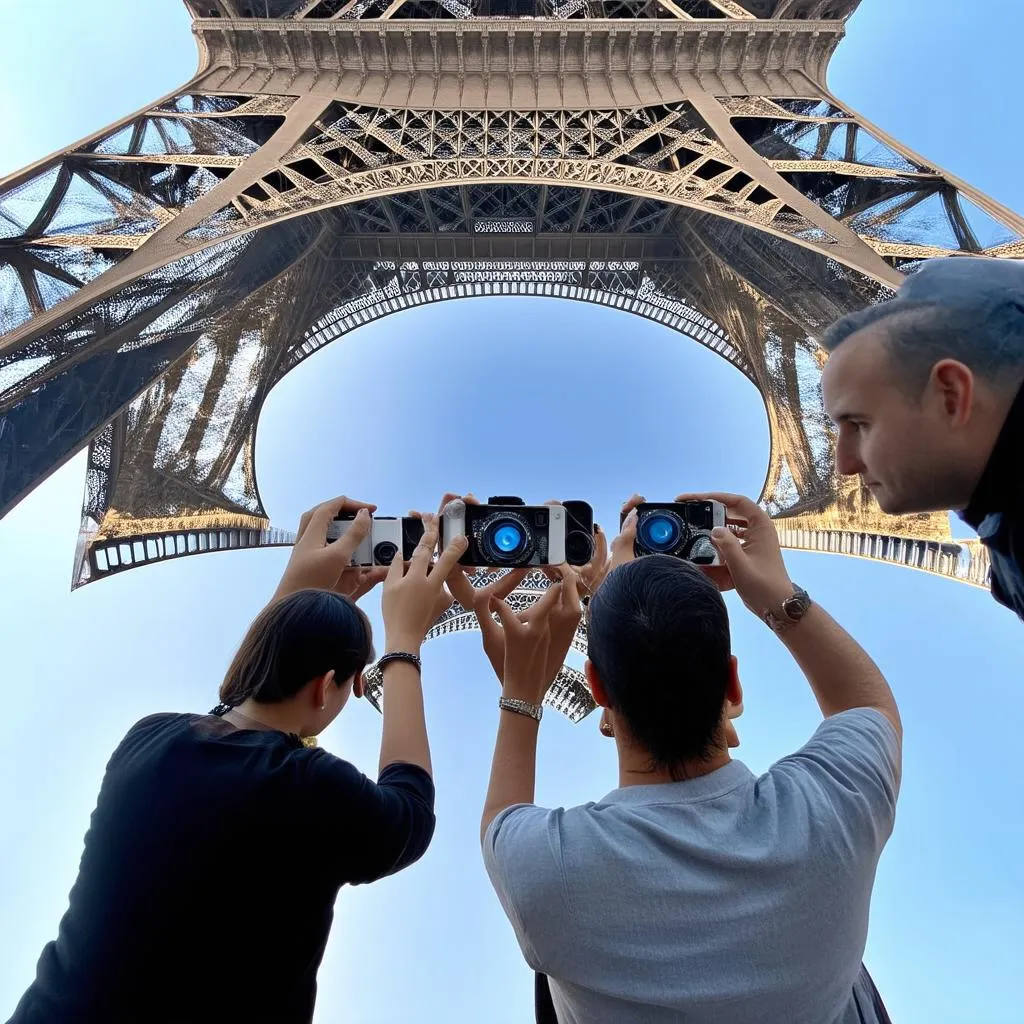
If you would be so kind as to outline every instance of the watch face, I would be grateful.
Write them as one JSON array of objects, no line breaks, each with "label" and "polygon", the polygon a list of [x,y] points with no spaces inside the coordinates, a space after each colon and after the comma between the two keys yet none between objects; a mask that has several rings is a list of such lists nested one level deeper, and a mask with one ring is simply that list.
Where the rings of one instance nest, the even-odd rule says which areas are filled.
[{"label": "watch face", "polygon": [[803,594],[798,593],[787,599],[783,604],[783,612],[790,618],[796,620],[800,619],[806,610],[807,604]]}]

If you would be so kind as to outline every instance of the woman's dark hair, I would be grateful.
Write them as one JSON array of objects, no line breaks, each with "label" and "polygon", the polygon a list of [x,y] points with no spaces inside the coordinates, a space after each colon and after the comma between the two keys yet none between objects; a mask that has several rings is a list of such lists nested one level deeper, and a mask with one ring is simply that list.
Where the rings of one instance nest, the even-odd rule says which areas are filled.
[{"label": "woman's dark hair", "polygon": [[323,590],[301,590],[271,604],[254,620],[233,659],[220,688],[221,707],[235,707],[250,698],[260,703],[276,703],[294,696],[309,681],[333,669],[338,687],[374,659],[370,624],[364,612],[347,597]]},{"label": "woman's dark hair", "polygon": [[694,565],[668,555],[651,555],[633,560],[613,570],[593,596],[588,609],[588,655],[606,689],[614,710],[622,715],[633,737],[651,756],[651,770],[666,770],[676,779],[682,778],[684,764],[707,757],[715,746],[730,676],[731,643],[727,610],[717,587]]}]

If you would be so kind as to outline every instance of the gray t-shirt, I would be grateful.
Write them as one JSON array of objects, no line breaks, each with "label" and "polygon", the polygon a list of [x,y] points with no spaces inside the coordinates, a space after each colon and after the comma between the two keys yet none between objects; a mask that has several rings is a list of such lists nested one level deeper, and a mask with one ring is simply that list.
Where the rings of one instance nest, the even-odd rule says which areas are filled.
[{"label": "gray t-shirt", "polygon": [[552,996],[561,1024],[656,1024],[686,1020],[687,1024],[845,1024],[872,1019],[856,990],[867,934],[870,898],[879,856],[893,828],[902,754],[894,726],[876,710],[856,709],[825,720],[808,744],[757,778],[738,760],[694,781],[617,789],[598,802],[569,809],[516,805],[503,811],[488,828],[484,842],[485,865],[530,967],[549,976]]}]

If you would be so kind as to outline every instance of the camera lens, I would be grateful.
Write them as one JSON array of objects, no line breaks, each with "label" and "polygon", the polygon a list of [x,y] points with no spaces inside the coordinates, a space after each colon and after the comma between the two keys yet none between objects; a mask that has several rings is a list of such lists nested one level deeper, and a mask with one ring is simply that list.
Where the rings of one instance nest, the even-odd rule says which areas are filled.
[{"label": "camera lens", "polygon": [[373,552],[374,562],[379,565],[390,565],[398,551],[397,545],[389,541],[384,541],[379,543],[374,547]]},{"label": "camera lens", "polygon": [[526,524],[516,517],[501,515],[492,518],[484,523],[480,534],[481,548],[490,565],[509,565],[524,564],[528,558],[532,547],[532,539]]},{"label": "camera lens", "polygon": [[684,535],[685,528],[678,516],[670,512],[654,512],[645,517],[638,526],[637,538],[644,549],[652,553],[674,553]]},{"label": "camera lens", "polygon": [[585,565],[593,555],[593,539],[584,531],[574,531],[567,534],[565,545],[566,560],[569,564],[578,565]]},{"label": "camera lens", "polygon": [[521,529],[515,524],[507,523],[497,527],[493,532],[492,539],[495,548],[504,555],[512,555],[523,545],[523,535]]}]

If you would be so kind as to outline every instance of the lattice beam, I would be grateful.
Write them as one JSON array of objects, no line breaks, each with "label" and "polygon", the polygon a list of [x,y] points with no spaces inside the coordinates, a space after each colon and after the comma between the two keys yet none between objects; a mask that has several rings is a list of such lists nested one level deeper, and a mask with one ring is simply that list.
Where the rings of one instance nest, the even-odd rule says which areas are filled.
[{"label": "lattice beam", "polygon": [[[505,18],[519,16],[562,18],[640,17],[650,13],[650,4],[643,0],[619,0],[615,3],[599,3],[588,0],[534,0],[530,2],[501,0],[348,0],[184,0],[195,19],[207,18],[247,20],[270,17],[276,21],[304,21],[308,24],[356,18],[395,16],[422,18]],[[687,19],[726,19],[739,21],[799,19],[846,19],[857,7],[861,0],[678,0],[679,17]]]},{"label": "lattice beam", "polygon": [[1024,258],[1024,220],[892,140],[826,91],[823,75],[855,0],[639,0],[538,2],[529,19],[492,0],[260,0],[272,19],[247,17],[245,0],[212,0],[194,12],[203,66],[186,88],[0,183],[0,514],[91,439],[75,585],[128,567],[223,546],[287,543],[268,523],[255,482],[253,440],[262,404],[275,382],[326,343],[397,309],[469,295],[547,295],[600,303],[656,320],[723,355],[765,398],[772,448],[761,500],[794,545],[873,557],[980,584],[988,570],[982,553],[952,541],[945,517],[891,518],[835,470],[833,434],[817,395],[822,359],[815,340],[835,317],[885,297],[920,260],[955,253]]}]

